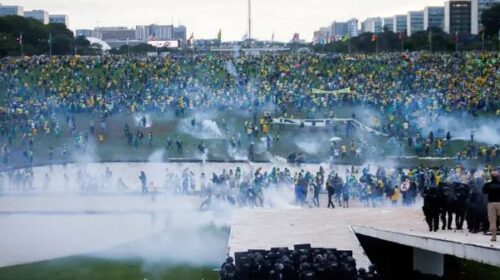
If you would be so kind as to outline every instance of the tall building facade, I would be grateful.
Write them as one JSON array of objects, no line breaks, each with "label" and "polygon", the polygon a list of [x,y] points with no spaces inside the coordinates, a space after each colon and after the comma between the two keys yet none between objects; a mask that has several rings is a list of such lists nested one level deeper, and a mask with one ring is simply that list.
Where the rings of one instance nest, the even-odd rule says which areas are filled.
[{"label": "tall building facade", "polygon": [[428,30],[430,28],[439,28],[444,31],[444,7],[436,6],[429,6],[424,8],[424,19],[423,26],[424,30]]},{"label": "tall building facade", "polygon": [[76,29],[75,32],[75,36],[78,37],[82,36],[85,37],[97,37],[94,34],[94,30],[90,29]]},{"label": "tall building facade", "polygon": [[49,14],[47,11],[41,10],[34,10],[32,11],[25,11],[24,13],[24,17],[31,18],[35,19],[39,21],[43,24],[48,24],[49,22]]},{"label": "tall building facade", "polygon": [[151,25],[140,25],[136,26],[135,33],[135,40],[146,41],[153,39],[156,40],[180,40],[185,43],[187,36],[187,28],[182,25],[177,26],[169,25],[157,25],[153,24]]},{"label": "tall building facade", "polygon": [[409,11],[407,14],[407,36],[411,36],[413,33],[424,30],[424,11]]},{"label": "tall building facade", "polygon": [[313,43],[316,44],[325,44],[331,41],[331,26],[327,26],[329,27],[322,27],[318,30],[313,33]]},{"label": "tall building facade", "polygon": [[339,40],[347,34],[348,34],[349,30],[349,27],[347,22],[340,22],[334,21],[331,26],[331,35],[335,40]]},{"label": "tall building facade", "polygon": [[393,31],[394,27],[394,24],[393,17],[386,17],[382,19],[382,29],[384,30],[386,29],[390,31]]},{"label": "tall building facade", "polygon": [[357,37],[359,34],[358,20],[354,18],[351,19],[347,21],[348,28],[348,32],[351,38],[352,37]]},{"label": "tall building facade", "polygon": [[173,39],[175,40],[179,40],[183,42],[185,42],[187,38],[187,30],[185,26],[181,25],[180,26],[174,27],[173,30]]},{"label": "tall building facade", "polygon": [[382,32],[382,19],[378,17],[376,18],[368,18],[362,22],[362,30],[363,32],[380,33]]},{"label": "tall building facade", "polygon": [[477,34],[484,28],[481,22],[481,17],[484,11],[490,8],[496,4],[500,4],[500,0],[471,0],[471,25],[472,31],[471,29],[472,34]]},{"label": "tall building facade", "polygon": [[104,41],[121,41],[134,40],[135,38],[136,32],[134,29],[130,29],[126,27],[98,27],[100,28],[95,28],[94,33],[95,37],[96,37]]},{"label": "tall building facade", "polygon": [[23,16],[24,14],[24,10],[22,6],[16,6],[10,5],[4,6],[0,4],[0,16],[6,16],[10,15]]},{"label": "tall building facade", "polygon": [[60,14],[58,15],[49,15],[49,23],[63,24],[68,27],[69,25],[69,20],[67,15],[64,15]]},{"label": "tall building facade", "polygon": [[472,24],[472,8],[471,1],[459,0],[454,0],[450,1],[445,1],[445,32],[452,34],[457,34],[455,33],[464,34],[472,34],[474,30]]},{"label": "tall building facade", "polygon": [[405,15],[395,15],[394,17],[393,26],[393,30],[395,33],[399,33],[406,32],[407,28],[407,16]]},{"label": "tall building facade", "polygon": [[137,40],[146,41],[154,38],[156,40],[171,40],[173,39],[174,27],[171,25],[157,25],[154,24],[150,25],[144,25],[136,26],[136,29],[135,34]]}]

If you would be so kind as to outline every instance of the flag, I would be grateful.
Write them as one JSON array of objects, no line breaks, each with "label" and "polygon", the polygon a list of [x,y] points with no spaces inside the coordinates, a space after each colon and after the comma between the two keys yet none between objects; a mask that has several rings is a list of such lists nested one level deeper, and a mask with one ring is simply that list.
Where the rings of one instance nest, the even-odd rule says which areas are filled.
[{"label": "flag", "polygon": [[192,33],[187,42],[188,42],[188,45],[193,45],[194,39],[194,32],[192,32]]},{"label": "flag", "polygon": [[403,39],[403,32],[399,32],[398,35],[400,41],[404,40]]},{"label": "flag", "polygon": [[459,43],[459,34],[457,31],[455,34],[455,43]]},{"label": "flag", "polygon": [[348,32],[347,35],[346,33],[342,39],[343,42],[345,42],[349,41],[350,37],[350,35]]},{"label": "flag", "polygon": [[432,43],[432,31],[429,31],[428,34],[428,42],[431,43]]},{"label": "flag", "polygon": [[188,39],[187,42],[188,46],[193,46],[194,44],[194,32],[192,32],[192,33]]},{"label": "flag", "polygon": [[217,35],[218,42],[219,41],[221,41],[222,37],[222,33],[221,29],[220,29]]},{"label": "flag", "polygon": [[16,40],[20,46],[21,45],[23,44],[23,34],[21,33],[17,39],[16,37]]},{"label": "flag", "polygon": [[48,44],[51,44],[52,40],[52,35],[53,34],[49,33]]},{"label": "flag", "polygon": [[335,94],[333,95],[342,94],[347,94],[351,92],[350,88],[348,87],[349,88],[345,88],[337,90],[333,90],[327,91],[329,90],[324,90],[313,88],[311,91],[312,94]]},{"label": "flag", "polygon": [[371,41],[374,42],[376,42],[378,40],[378,36],[375,34],[373,34],[372,37]]},{"label": "flag", "polygon": [[485,38],[485,34],[484,29],[481,34],[481,41],[484,42]]}]

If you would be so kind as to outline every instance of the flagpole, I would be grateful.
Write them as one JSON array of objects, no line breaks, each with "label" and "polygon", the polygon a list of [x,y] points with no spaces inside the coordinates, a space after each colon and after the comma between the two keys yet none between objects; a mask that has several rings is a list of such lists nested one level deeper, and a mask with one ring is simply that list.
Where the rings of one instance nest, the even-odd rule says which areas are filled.
[{"label": "flagpole", "polygon": [[484,35],[485,37],[484,30],[483,33],[481,35],[482,47],[482,51],[484,51],[485,47],[485,42],[484,38],[485,40]]},{"label": "flagpole", "polygon": [[401,37],[401,52],[404,52],[404,34],[402,33],[400,33]]},{"label": "flagpole", "polygon": [[348,48],[348,52],[350,55],[351,51],[351,36],[349,32]]},{"label": "flagpole", "polygon": [[432,31],[429,31],[429,50],[432,54]]},{"label": "flagpole", "polygon": [[19,41],[20,43],[21,57],[24,57],[24,53],[23,42],[23,34],[21,31],[20,35],[20,39]]},{"label": "flagpole", "polygon": [[251,18],[252,14],[251,13],[251,0],[248,0],[248,33],[249,43],[250,41],[251,43],[252,37],[251,30],[252,32],[251,25],[252,21]]},{"label": "flagpole", "polygon": [[130,48],[129,41],[129,37],[127,37],[127,56],[130,56]]},{"label": "flagpole", "polygon": [[52,55],[52,35],[53,34],[49,33],[49,57],[53,56]]}]

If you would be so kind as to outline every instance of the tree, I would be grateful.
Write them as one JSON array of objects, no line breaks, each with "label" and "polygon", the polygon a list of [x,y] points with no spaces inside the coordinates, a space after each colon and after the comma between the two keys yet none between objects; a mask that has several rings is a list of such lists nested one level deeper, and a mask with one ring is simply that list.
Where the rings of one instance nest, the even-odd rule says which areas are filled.
[{"label": "tree", "polygon": [[64,26],[66,25],[57,23],[55,24],[50,24],[46,25],[46,29],[49,33],[49,36],[52,40],[52,54],[56,55],[60,55],[71,54],[74,52],[74,40],[73,33]]},{"label": "tree", "polygon": [[[21,55],[19,39],[22,33],[22,43],[25,55],[40,55],[49,53],[50,46],[52,43],[52,53],[56,55],[65,55],[74,53],[75,40],[72,31],[68,30],[64,24],[51,24],[45,25],[34,19],[15,16],[0,17],[0,56],[13,55]],[[90,44],[84,43],[86,39],[80,39],[83,48]]]}]

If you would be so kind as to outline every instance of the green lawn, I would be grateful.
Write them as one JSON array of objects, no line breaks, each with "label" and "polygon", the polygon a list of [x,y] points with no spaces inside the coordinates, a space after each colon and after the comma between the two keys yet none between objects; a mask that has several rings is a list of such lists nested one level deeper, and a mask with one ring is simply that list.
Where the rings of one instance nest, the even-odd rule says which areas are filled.
[{"label": "green lawn", "polygon": [[[173,246],[159,237],[162,233],[126,244],[121,245],[99,252],[87,255],[73,256],[34,263],[0,268],[0,280],[65,280],[69,279],[82,280],[142,280],[146,279],[151,280],[161,279],[166,280],[218,280],[218,272],[213,269],[219,267],[225,259],[227,251],[227,241],[229,237],[229,228],[220,228],[211,226],[200,229],[199,234],[205,236],[220,245],[212,245],[213,255],[210,260],[205,260],[203,265],[191,263],[196,260],[200,261],[197,252],[192,252],[192,262],[180,261],[172,252],[181,249],[186,245],[180,242]],[[156,251],[151,253],[150,249],[152,245],[171,251],[165,252],[165,256],[158,256]]]},{"label": "green lawn", "polygon": [[77,280],[81,279],[104,280],[141,280],[145,279],[152,280],[160,279],[185,280],[214,280],[218,279],[218,273],[207,267],[198,267],[187,265],[181,265],[149,264],[137,259],[121,261],[108,259],[103,259],[91,257],[78,256],[24,265],[14,266],[0,269],[0,279],[5,280],[62,280],[73,279]]},{"label": "green lawn", "polygon": [[[147,161],[153,152],[164,148],[167,136],[174,140],[179,136],[184,142],[184,153],[179,154],[173,142],[173,149],[164,154],[162,160],[169,158],[175,158],[196,159],[200,157],[197,151],[197,146],[203,141],[181,130],[179,120],[174,117],[172,113],[162,115],[152,113],[153,127],[146,129],[141,129],[146,136],[142,145],[137,148],[127,145],[123,130],[124,123],[128,123],[133,133],[137,130],[133,115],[118,114],[111,116],[108,120],[108,132],[103,143],[98,143],[96,136],[92,136],[94,159],[102,161]],[[372,159],[378,160],[384,156],[395,156],[400,153],[393,143],[389,143],[387,137],[360,132],[354,137],[346,138],[342,127],[336,133],[331,129],[313,128],[285,127],[281,129],[274,127],[271,131],[272,136],[280,132],[280,141],[274,143],[269,153],[264,152],[264,143],[257,139],[251,140],[260,144],[262,153],[257,153],[256,160],[266,161],[270,159],[270,154],[285,158],[292,152],[304,151],[307,155],[305,160],[319,162],[328,160],[329,148],[330,144],[328,140],[334,135],[342,138],[341,144],[349,145],[352,140],[359,141],[363,138],[376,147],[378,151],[369,153]],[[74,150],[74,140],[69,133],[64,116],[57,116],[63,129],[63,136],[59,139],[52,135],[41,135],[36,138],[34,149],[34,164],[43,164],[48,163],[48,147],[52,145],[55,149],[53,162],[61,161],[60,148],[64,143],[70,153],[74,153],[77,157],[83,153]],[[246,112],[225,111],[221,112],[203,112],[204,116],[195,118],[198,123],[204,118],[215,120],[221,129],[222,118],[227,121],[229,136],[239,132],[242,137],[242,146],[240,153],[246,155],[249,143],[243,125],[245,120],[250,121],[254,118]],[[369,124],[376,113],[364,108],[346,105],[334,109],[336,117],[349,118],[355,111],[359,120]],[[209,150],[208,159],[223,161],[234,159],[228,154],[227,147],[223,140],[203,140]],[[21,155],[25,149],[19,135],[13,144],[11,161],[8,166],[24,166],[30,163]],[[76,116],[78,131],[88,131],[90,120],[95,122],[96,130],[99,131],[99,116],[84,114],[80,114]],[[453,156],[466,147],[467,141],[456,140],[444,148],[444,156]],[[453,165],[457,163],[452,160],[435,162],[427,160],[401,160],[400,164],[411,165],[417,164],[436,165]],[[147,145],[147,134],[151,130],[154,138],[152,148]],[[403,149],[406,155],[412,155],[413,151],[404,142]],[[352,159],[344,159],[341,163],[355,164],[360,163]],[[472,159],[468,164],[475,165],[480,163]],[[69,161],[76,158],[69,156]],[[1,162],[0,167],[7,167]]]}]

